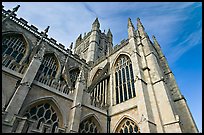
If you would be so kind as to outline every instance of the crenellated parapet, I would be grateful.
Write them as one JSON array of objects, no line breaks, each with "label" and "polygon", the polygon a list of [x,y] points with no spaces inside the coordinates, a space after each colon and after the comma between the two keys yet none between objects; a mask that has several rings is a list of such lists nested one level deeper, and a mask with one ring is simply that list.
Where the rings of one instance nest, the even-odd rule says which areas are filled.
[{"label": "crenellated parapet", "polygon": [[[28,21],[25,20],[25,19],[17,17],[17,15],[18,14],[14,13],[9,17],[9,20],[14,22],[19,25],[23,28],[25,29],[36,36],[38,38],[40,38],[43,33],[39,31],[37,27],[35,25],[31,24],[29,26]],[[85,60],[78,57],[75,57],[75,56],[70,49],[71,48],[66,48],[64,47],[66,46],[61,43],[57,43],[57,40],[53,39],[55,38],[50,37],[49,38],[47,34],[46,35],[43,39],[43,41],[47,43],[56,49],[62,52],[63,54],[68,55],[75,59],[77,59],[78,63],[79,61],[80,63],[85,61]],[[2,6],[2,18],[4,18],[8,16],[12,11],[10,10],[6,10],[5,11],[4,6]],[[89,32],[86,37],[91,34]]]}]

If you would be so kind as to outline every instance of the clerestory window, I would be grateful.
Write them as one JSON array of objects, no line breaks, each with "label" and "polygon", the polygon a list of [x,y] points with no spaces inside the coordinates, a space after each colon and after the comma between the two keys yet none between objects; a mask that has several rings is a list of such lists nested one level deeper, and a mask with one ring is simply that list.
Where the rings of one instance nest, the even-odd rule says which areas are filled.
[{"label": "clerestory window", "polygon": [[57,61],[54,55],[52,54],[45,54],[45,55],[38,71],[36,76],[35,80],[37,80],[41,82],[46,84],[48,82],[44,80],[43,81],[42,77],[45,78],[49,79],[51,78],[55,78],[58,68]]},{"label": "clerestory window", "polygon": [[8,35],[3,35],[2,40],[2,56],[8,55],[13,59],[10,59],[10,61],[6,63],[3,63],[3,65],[7,67],[7,65],[9,65],[11,61],[12,60],[14,59],[18,64],[22,59],[25,54],[26,50],[26,46],[24,38],[21,34],[10,34]]}]

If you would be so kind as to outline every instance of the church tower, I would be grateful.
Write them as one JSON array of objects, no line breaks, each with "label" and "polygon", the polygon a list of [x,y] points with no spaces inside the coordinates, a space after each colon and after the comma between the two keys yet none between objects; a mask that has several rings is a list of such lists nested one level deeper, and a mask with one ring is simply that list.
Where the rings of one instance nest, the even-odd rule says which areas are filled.
[{"label": "church tower", "polygon": [[49,25],[43,32],[39,32],[37,27],[33,25],[28,25],[28,22],[22,18],[18,18],[15,13],[20,6],[18,6],[11,11],[2,10],[2,112],[2,132],[5,133],[197,133],[198,130],[185,100],[178,87],[173,74],[158,42],[154,35],[152,43],[139,18],[136,19],[136,27],[130,18],[127,19],[127,30],[128,36],[117,45],[113,45],[113,35],[110,29],[106,32],[100,30],[99,18],[95,19],[89,32],[79,35],[75,43],[74,52],[60,43],[56,43],[56,40],[47,36]]}]

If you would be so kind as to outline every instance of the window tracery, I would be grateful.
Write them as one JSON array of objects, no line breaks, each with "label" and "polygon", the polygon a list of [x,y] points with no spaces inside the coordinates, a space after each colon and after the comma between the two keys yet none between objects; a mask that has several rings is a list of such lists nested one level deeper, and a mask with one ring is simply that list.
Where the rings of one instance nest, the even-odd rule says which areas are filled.
[{"label": "window tracery", "polygon": [[119,126],[117,128],[116,133],[140,133],[139,129],[136,123],[130,119],[126,118],[119,124]]},{"label": "window tracery", "polygon": [[115,66],[115,86],[116,84],[115,94],[116,104],[118,104],[122,102],[132,98],[136,96],[134,82],[134,76],[133,72],[132,65],[131,61],[129,57],[125,55],[121,55],[117,60]]},{"label": "window tracery", "polygon": [[91,118],[89,118],[81,122],[79,128],[79,133],[99,133],[100,131],[99,132],[99,127],[97,126],[96,121],[92,116]]},{"label": "window tracery", "polygon": [[[4,57],[2,61],[2,65],[6,67],[8,67],[12,61],[15,61],[16,63],[20,63],[20,62],[25,54],[26,50],[26,44],[24,38],[21,34],[9,34],[7,35],[3,35],[2,40],[2,57]],[[17,67],[15,66],[11,67],[11,69],[13,70]]]},{"label": "window tracery", "polygon": [[55,111],[51,105],[47,103],[43,103],[39,104],[33,107],[28,109],[24,114],[23,116],[25,116],[29,119],[37,121],[37,127],[35,128],[39,129],[41,124],[43,123],[51,125],[51,132],[54,133],[59,124],[59,119]]},{"label": "window tracery", "polygon": [[45,54],[45,55],[41,64],[39,68],[36,76],[35,79],[36,80],[42,83],[46,84],[51,85],[51,81],[48,81],[50,78],[51,80],[54,79],[57,73],[58,67],[56,59],[54,55],[52,54]]}]

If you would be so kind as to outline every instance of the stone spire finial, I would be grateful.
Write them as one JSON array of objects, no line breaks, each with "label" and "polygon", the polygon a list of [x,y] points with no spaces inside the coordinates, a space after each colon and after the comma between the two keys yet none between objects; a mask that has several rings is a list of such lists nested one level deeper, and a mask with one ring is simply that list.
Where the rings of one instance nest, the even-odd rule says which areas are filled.
[{"label": "stone spire finial", "polygon": [[142,28],[144,31],[144,28],[141,22],[139,16],[137,19],[137,26],[138,28]]},{"label": "stone spire finial", "polygon": [[92,26],[92,27],[96,27],[99,28],[100,26],[100,22],[99,24],[98,16],[93,23]]},{"label": "stone spire finial", "polygon": [[95,22],[94,20],[93,24],[99,24],[98,17],[96,17]]},{"label": "stone spire finial", "polygon": [[107,36],[112,36],[112,34],[110,29],[109,27],[107,34]]},{"label": "stone spire finial", "polygon": [[72,51],[73,46],[73,42],[71,42],[70,48]]},{"label": "stone spire finial", "polygon": [[[7,15],[9,16],[6,16],[3,20],[2,18],[2,23],[4,23],[9,17],[10,19],[10,15],[11,16],[19,9],[20,5],[17,5],[17,6],[13,8],[13,10]],[[3,5],[2,8],[3,10]]]},{"label": "stone spire finial", "polygon": [[133,27],[134,29],[134,27],[130,18],[128,18],[128,28],[131,27]]},{"label": "stone spire finial", "polygon": [[15,12],[19,9],[20,5],[17,5],[17,6],[13,8],[13,12]]},{"label": "stone spire finial", "polygon": [[154,44],[154,45],[158,46],[160,49],[160,46],[156,39],[154,35],[152,36]]},{"label": "stone spire finial", "polygon": [[49,25],[44,31],[45,35],[47,33],[50,27]]}]

